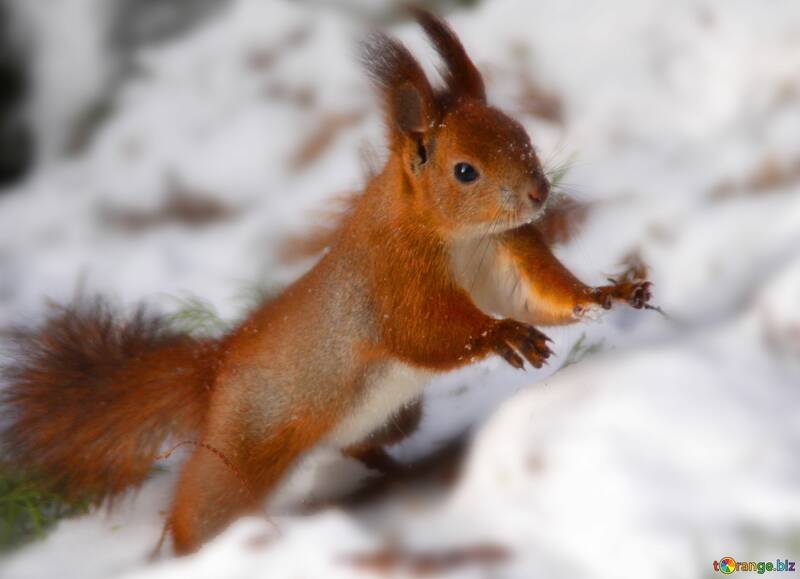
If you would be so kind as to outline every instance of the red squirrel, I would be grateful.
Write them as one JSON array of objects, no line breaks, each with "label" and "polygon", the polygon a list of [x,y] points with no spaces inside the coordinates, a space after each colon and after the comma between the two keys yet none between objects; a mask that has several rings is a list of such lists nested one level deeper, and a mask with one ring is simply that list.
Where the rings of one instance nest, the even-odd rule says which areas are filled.
[{"label": "red squirrel", "polygon": [[18,338],[18,354],[6,373],[8,385],[3,394],[9,425],[4,433],[6,459],[45,478],[66,495],[110,499],[145,480],[167,437],[200,441],[182,468],[168,522],[176,554],[192,553],[239,516],[257,510],[297,458],[319,443],[334,445],[353,455],[366,457],[386,443],[398,441],[419,419],[419,397],[430,376],[498,355],[515,368],[543,366],[551,354],[547,338],[535,325],[571,324],[619,302],[641,309],[649,301],[651,284],[643,279],[626,279],[600,287],[585,286],[554,257],[536,226],[551,188],[526,131],[519,123],[487,103],[484,81],[450,26],[430,13],[416,10],[416,18],[442,60],[443,86],[435,88],[402,42],[376,31],[363,43],[363,61],[382,99],[390,153],[384,167],[355,199],[333,235],[329,251],[302,277],[220,339],[197,339],[171,330],[168,319],[141,310],[129,317],[117,315],[103,301],[78,303],[58,309],[40,326]]}]

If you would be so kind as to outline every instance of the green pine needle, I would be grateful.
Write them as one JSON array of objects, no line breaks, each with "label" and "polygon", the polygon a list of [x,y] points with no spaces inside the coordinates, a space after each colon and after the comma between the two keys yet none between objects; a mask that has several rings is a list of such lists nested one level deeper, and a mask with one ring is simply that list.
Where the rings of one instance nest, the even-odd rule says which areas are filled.
[{"label": "green pine needle", "polygon": [[185,332],[198,337],[211,337],[218,336],[229,329],[229,324],[222,319],[214,305],[210,302],[197,296],[188,294],[181,297],[172,297],[179,303],[179,309],[168,318],[177,331]]},{"label": "green pine needle", "polygon": [[0,472],[0,551],[4,551],[43,536],[46,530],[63,518],[86,513],[89,507],[89,501],[69,502],[56,493],[45,489],[35,478],[3,469]]},{"label": "green pine needle", "polygon": [[562,370],[581,361],[586,357],[602,351],[604,347],[604,341],[601,340],[592,344],[586,344],[586,334],[582,333],[580,338],[577,340],[568,353],[566,359],[559,369]]}]

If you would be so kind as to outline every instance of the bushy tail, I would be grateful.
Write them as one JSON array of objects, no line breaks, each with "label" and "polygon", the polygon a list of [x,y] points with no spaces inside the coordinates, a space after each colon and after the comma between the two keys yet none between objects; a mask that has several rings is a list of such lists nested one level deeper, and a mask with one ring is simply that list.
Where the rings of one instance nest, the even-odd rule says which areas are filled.
[{"label": "bushy tail", "polygon": [[104,299],[82,300],[70,306],[55,307],[45,323],[33,330],[16,334],[10,362],[3,372],[7,385],[2,394],[4,458],[14,466],[41,476],[67,497],[103,500],[145,480],[164,441],[170,435],[190,437],[203,425],[216,365],[216,343],[198,340],[170,329],[168,321],[141,308],[129,316],[117,315]]}]

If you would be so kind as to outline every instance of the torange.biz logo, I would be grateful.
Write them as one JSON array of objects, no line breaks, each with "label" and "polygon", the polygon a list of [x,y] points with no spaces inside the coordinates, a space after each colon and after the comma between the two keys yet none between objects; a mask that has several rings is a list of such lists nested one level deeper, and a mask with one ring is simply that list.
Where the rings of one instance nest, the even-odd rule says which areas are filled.
[{"label": "torange.biz logo", "polygon": [[745,562],[737,561],[730,556],[726,556],[714,561],[712,566],[716,572],[720,572],[724,574],[731,574],[736,571],[741,572],[754,572],[760,574],[777,571],[786,572],[795,572],[795,562],[787,559],[763,562],[765,561],[756,562],[754,561]]}]

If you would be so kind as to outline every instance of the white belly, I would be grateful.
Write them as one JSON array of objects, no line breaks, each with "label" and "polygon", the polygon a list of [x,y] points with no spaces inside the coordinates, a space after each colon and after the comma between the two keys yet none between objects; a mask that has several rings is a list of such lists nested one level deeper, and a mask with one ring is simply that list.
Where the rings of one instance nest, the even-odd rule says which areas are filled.
[{"label": "white belly", "polygon": [[387,369],[369,380],[365,386],[364,396],[353,412],[347,417],[332,431],[327,440],[334,445],[343,448],[365,440],[367,436],[386,423],[395,412],[419,396],[433,374],[429,371],[417,369],[401,363],[392,363]]}]

